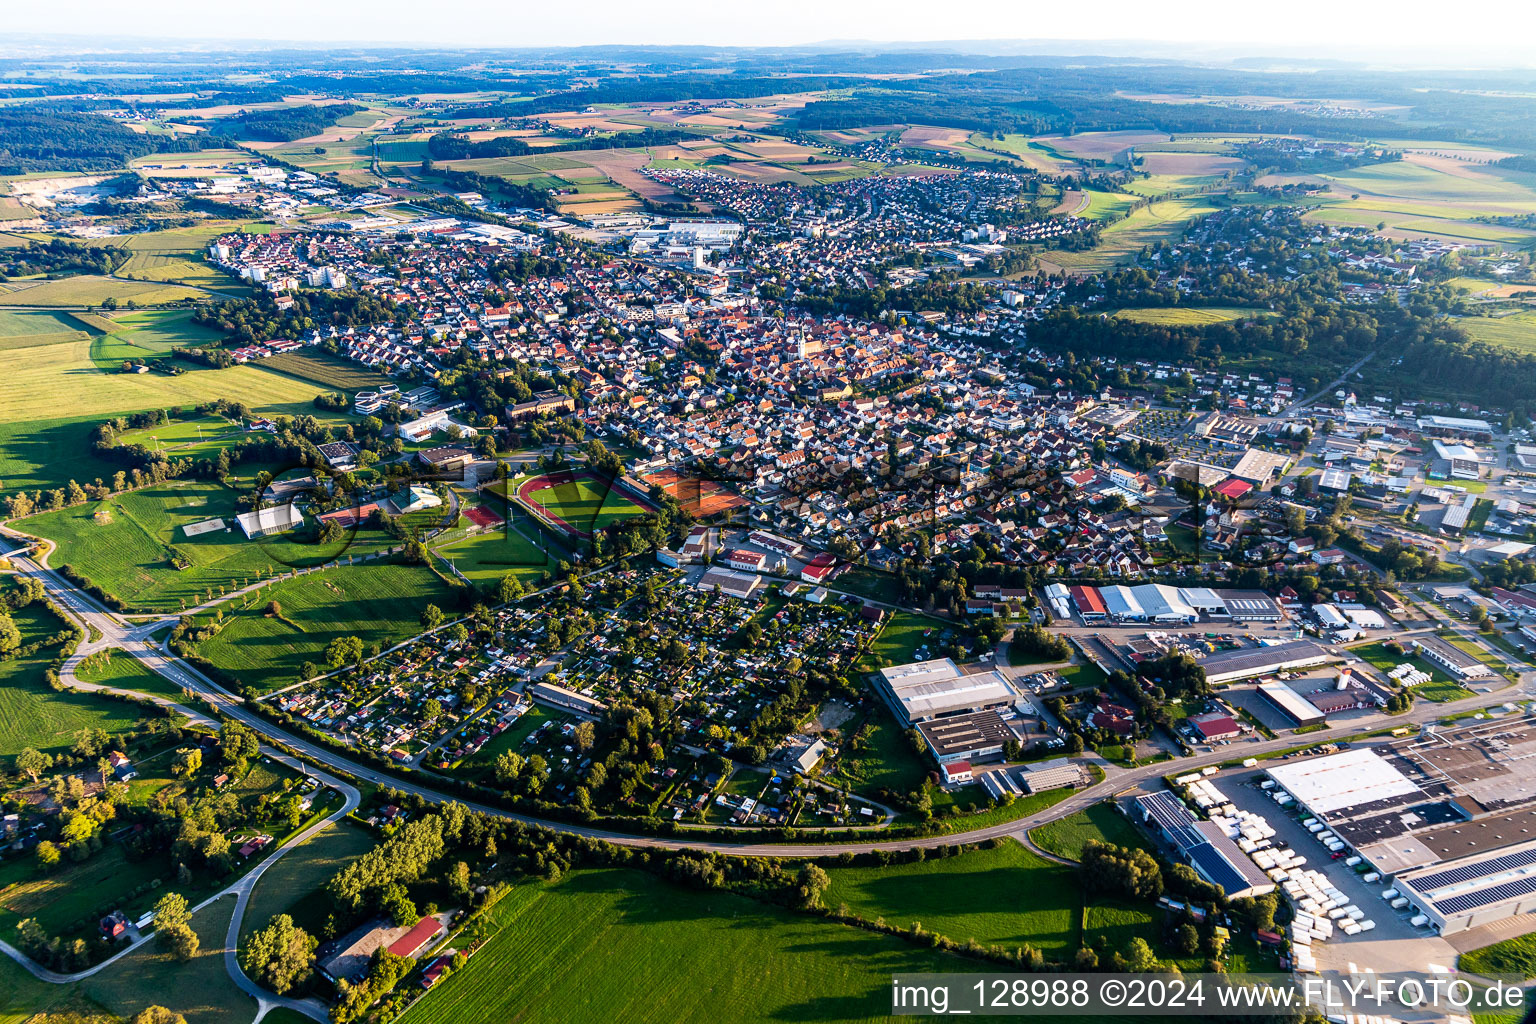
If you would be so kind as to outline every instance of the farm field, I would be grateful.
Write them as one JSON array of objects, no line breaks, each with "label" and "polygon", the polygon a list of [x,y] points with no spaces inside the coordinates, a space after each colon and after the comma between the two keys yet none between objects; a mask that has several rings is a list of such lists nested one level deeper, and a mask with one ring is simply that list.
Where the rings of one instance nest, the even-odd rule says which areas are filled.
[{"label": "farm field", "polygon": [[264,369],[334,389],[346,391],[367,390],[388,382],[390,378],[350,361],[324,352],[315,347],[304,351],[279,353],[260,361]]},{"label": "farm field", "polygon": [[[226,624],[218,635],[200,644],[198,653],[248,686],[262,692],[294,682],[304,661],[323,666],[325,649],[334,638],[356,635],[368,645],[390,646],[420,632],[419,614],[428,602],[450,608],[453,598],[446,585],[426,567],[388,562],[372,562],[329,569],[281,581],[226,610]],[[299,629],[263,613],[269,601],[279,600],[285,618],[299,622]]]},{"label": "farm field", "polygon": [[1058,266],[1069,272],[1095,272],[1108,269],[1119,264],[1153,243],[1178,238],[1193,221],[1219,209],[1207,195],[1157,200],[1135,210],[1103,229],[1098,247],[1084,252],[1046,251],[1039,258],[1043,263]]},{"label": "farm field", "polygon": [[25,349],[87,339],[90,335],[83,325],[68,314],[42,311],[0,311],[0,350]]},{"label": "farm field", "polygon": [[1138,201],[1138,197],[1122,193],[1104,191],[1096,189],[1085,189],[1080,193],[1088,197],[1088,208],[1078,211],[1077,215],[1090,220],[1102,220],[1123,215]]},{"label": "farm field", "polygon": [[1523,353],[1536,353],[1536,312],[1524,311],[1501,317],[1462,317],[1455,322],[1466,330],[1473,340]]},{"label": "farm field", "polygon": [[255,887],[242,924],[241,941],[265,926],[272,917],[288,912],[303,928],[313,928],[317,934],[324,924],[324,901],[307,899],[345,865],[373,848],[377,839],[362,827],[343,820],[330,825],[287,853],[262,875]]},{"label": "farm field", "polygon": [[1120,309],[1114,313],[1114,318],[1134,322],[1168,326],[1199,326],[1275,315],[1271,311],[1233,307],[1186,307]]},{"label": "farm field", "polygon": [[221,335],[211,329],[192,323],[192,312],[188,310],[151,310],[120,313],[102,320],[102,325],[111,325],[108,334],[94,338],[91,347],[91,359],[99,368],[109,371],[117,371],[124,360],[145,360],[166,357],[176,346],[194,346],[216,344],[221,341]]},{"label": "farm field", "polygon": [[[80,729],[99,728],[112,733],[131,728],[143,718],[137,708],[124,702],[86,694],[55,691],[46,684],[45,672],[57,649],[47,645],[32,655],[0,661],[0,757],[13,758],[27,746],[54,753],[67,751]],[[49,639],[64,626],[40,604],[16,610],[13,615],[24,645]]]},{"label": "farm field", "polygon": [[1069,816],[1033,829],[1030,833],[1030,839],[1043,850],[1073,860],[1079,860],[1085,845],[1090,841],[1101,841],[1127,848],[1153,849],[1144,834],[1132,824],[1109,803],[1099,803]]},{"label": "farm field", "polygon": [[973,971],[981,963],[921,949],[896,939],[771,907],[733,894],[679,888],[641,873],[619,870],[576,871],[557,884],[519,884],[491,913],[500,928],[465,967],[437,986],[399,1018],[400,1024],[469,1024],[513,1018],[526,1007],[558,1005],[563,1024],[607,1024],[615,1019],[702,1023],[729,1020],[865,1021],[889,1010],[889,975],[899,971]]},{"label": "farm field", "polygon": [[1053,959],[1068,958],[1079,947],[1078,917],[1082,899],[1075,869],[1046,861],[1009,838],[993,849],[982,849],[947,858],[931,857],[921,862],[877,868],[827,868],[831,883],[824,897],[829,907],[847,903],[850,911],[870,920],[883,916],[890,923],[905,927],[921,922],[923,928],[963,943],[972,938],[984,944],[1000,944],[1010,949],[1028,942]]},{"label": "farm field", "polygon": [[205,291],[176,284],[125,280],[95,275],[80,275],[72,277],[45,280],[35,284],[23,284],[12,291],[0,293],[0,306],[28,306],[61,307],[96,306],[110,298],[122,303],[133,301],[143,305],[160,305],[208,295]]},{"label": "farm field", "polygon": [[[54,541],[59,547],[49,560],[55,567],[68,565],[136,611],[178,611],[193,606],[224,589],[236,589],[269,574],[329,561],[346,551],[350,537],[326,546],[297,542],[287,533],[249,540],[234,522],[240,493],[234,487],[212,481],[182,479],[123,493],[105,500],[40,514],[17,523],[20,529]],[[222,519],[226,527],[188,537],[185,528],[216,518]],[[176,554],[191,564],[178,570],[170,561]]]}]

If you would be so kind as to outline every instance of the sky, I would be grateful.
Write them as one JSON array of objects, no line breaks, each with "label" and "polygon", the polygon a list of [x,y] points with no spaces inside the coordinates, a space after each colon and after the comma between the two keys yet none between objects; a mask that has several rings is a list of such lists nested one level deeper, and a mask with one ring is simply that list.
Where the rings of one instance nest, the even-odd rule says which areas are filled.
[{"label": "sky", "polygon": [[1447,63],[1469,54],[1536,64],[1536,0],[1345,0],[1283,4],[1208,0],[1099,0],[1071,3],[1052,0],[677,0],[645,3],[632,0],[583,0],[573,3],[520,0],[264,0],[257,3],[210,3],[203,0],[52,0],[11,5],[4,18],[8,32],[120,35],[245,41],[367,42],[415,45],[552,46],[623,43],[642,44],[785,45],[840,40],[895,42],[958,40],[1159,40],[1192,47],[1191,56],[1210,56],[1211,44],[1233,44],[1230,54],[1271,52],[1328,57],[1373,56],[1384,51],[1404,52],[1425,63]]}]

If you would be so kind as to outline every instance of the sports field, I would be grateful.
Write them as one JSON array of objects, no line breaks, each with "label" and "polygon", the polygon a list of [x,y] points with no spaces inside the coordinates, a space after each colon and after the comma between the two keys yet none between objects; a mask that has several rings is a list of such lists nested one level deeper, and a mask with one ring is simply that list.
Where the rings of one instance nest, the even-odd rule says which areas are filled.
[{"label": "sports field", "polygon": [[684,1022],[755,1021],[868,1021],[888,1013],[890,974],[902,971],[976,971],[983,964],[917,947],[901,940],[768,906],[733,894],[680,888],[641,873],[621,870],[576,871],[557,884],[520,884],[491,913],[500,928],[465,966],[427,994],[398,1019],[403,1024],[478,1024],[492,1020],[516,1020],[532,1006],[558,1006],[562,1024],[608,1024],[616,1020]]},{"label": "sports field", "polygon": [[511,491],[517,502],[536,516],[549,522],[558,530],[572,535],[585,537],[616,522],[645,513],[649,505],[590,470],[561,471],[524,478],[511,484]]},{"label": "sports field", "polygon": [[561,560],[567,557],[558,547],[548,550],[539,547],[512,524],[505,524],[437,549],[438,553],[471,581],[483,585],[493,585],[510,571],[529,583],[546,571],[555,572]]},{"label": "sports field", "polygon": [[[431,602],[443,608],[451,607],[455,596],[437,576],[424,566],[377,561],[323,570],[279,582],[255,595],[225,605],[227,623],[217,636],[199,645],[199,653],[246,685],[263,692],[297,681],[301,664],[307,661],[323,668],[325,647],[336,638],[356,635],[368,646],[376,642],[385,648],[419,633],[421,609]],[[299,625],[267,616],[263,611],[271,600],[279,600],[284,618]]]}]

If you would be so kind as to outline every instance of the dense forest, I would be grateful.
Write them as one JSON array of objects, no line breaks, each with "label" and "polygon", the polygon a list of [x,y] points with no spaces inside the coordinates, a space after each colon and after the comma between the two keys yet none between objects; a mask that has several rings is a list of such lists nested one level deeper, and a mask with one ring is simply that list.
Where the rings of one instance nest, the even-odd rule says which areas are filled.
[{"label": "dense forest", "polygon": [[224,135],[242,140],[288,142],[318,134],[341,119],[365,108],[357,104],[343,103],[324,105],[311,105],[242,112],[236,115],[214,122],[210,129]]},{"label": "dense forest", "polygon": [[180,137],[140,134],[113,120],[94,114],[63,111],[27,106],[0,108],[0,174],[18,174],[59,169],[99,171],[120,169],[131,159],[156,153],[191,152],[228,143],[216,134]]},{"label": "dense forest", "polygon": [[478,159],[498,157],[557,153],[565,151],[634,148],[671,145],[684,140],[698,138],[696,134],[687,131],[646,129],[639,131],[625,131],[612,136],[586,137],[551,146],[532,147],[524,139],[511,136],[475,141],[459,133],[440,133],[431,137],[428,143],[428,154],[433,160]]}]

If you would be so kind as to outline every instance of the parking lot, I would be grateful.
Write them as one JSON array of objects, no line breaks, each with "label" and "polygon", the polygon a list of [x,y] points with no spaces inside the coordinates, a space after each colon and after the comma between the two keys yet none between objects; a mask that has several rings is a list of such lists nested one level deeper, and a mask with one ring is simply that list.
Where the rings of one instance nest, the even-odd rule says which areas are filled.
[{"label": "parking lot", "polygon": [[1350,937],[1336,930],[1332,939],[1312,945],[1320,970],[1421,971],[1431,963],[1454,970],[1457,952],[1446,939],[1410,925],[1408,912],[1392,910],[1380,893],[1391,885],[1386,879],[1368,884],[1341,860],[1332,860],[1326,848],[1294,816],[1277,806],[1257,784],[1263,776],[1263,767],[1219,773],[1213,780],[1219,789],[1237,808],[1262,815],[1276,831],[1275,841],[1288,843],[1292,849],[1306,858],[1306,868],[1320,871],[1376,924],[1375,929]]}]

